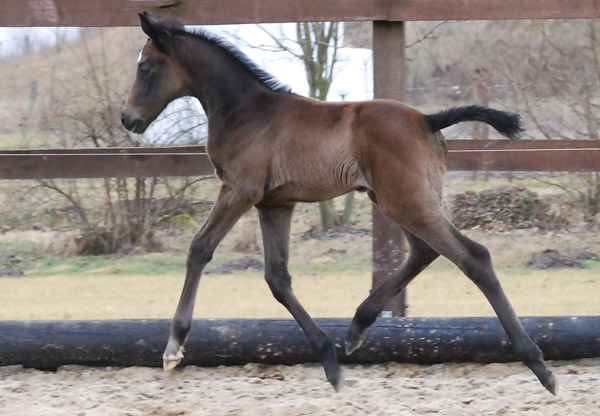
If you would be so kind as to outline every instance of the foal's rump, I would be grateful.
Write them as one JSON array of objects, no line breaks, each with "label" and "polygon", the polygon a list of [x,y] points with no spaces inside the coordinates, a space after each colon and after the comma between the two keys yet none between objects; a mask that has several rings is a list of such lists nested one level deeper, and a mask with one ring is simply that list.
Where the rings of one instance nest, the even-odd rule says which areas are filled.
[{"label": "foal's rump", "polygon": [[365,172],[382,212],[393,220],[410,228],[410,224],[415,221],[437,221],[443,219],[442,198],[442,189],[446,166],[446,144],[440,130],[455,124],[468,121],[486,122],[503,135],[511,139],[516,139],[522,130],[519,115],[479,106],[458,107],[427,115],[400,103],[387,100],[375,100],[364,104],[356,112],[356,125],[361,127],[352,129],[358,141],[363,143],[359,146]]}]

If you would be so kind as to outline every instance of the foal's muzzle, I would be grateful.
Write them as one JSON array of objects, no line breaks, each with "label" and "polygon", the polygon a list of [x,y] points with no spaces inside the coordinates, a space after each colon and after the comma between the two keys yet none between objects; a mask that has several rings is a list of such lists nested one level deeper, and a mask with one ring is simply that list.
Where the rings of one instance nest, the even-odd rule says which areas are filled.
[{"label": "foal's muzzle", "polygon": [[125,112],[122,112],[121,116],[121,120],[122,124],[127,130],[137,134],[143,134],[147,127],[144,120],[138,117],[133,117],[129,115]]}]

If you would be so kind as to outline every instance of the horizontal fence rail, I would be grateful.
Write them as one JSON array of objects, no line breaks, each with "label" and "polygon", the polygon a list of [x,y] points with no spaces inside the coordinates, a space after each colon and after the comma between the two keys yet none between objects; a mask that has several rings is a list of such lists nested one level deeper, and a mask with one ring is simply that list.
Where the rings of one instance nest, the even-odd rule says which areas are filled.
[{"label": "horizontal fence rail", "polygon": [[600,140],[521,140],[517,141],[499,140],[448,140],[448,151],[447,166],[448,170],[461,171],[543,171],[566,172],[581,172],[600,171]]},{"label": "horizontal fence rail", "polygon": [[[0,150],[0,179],[100,178],[117,177],[167,177],[212,175],[214,171],[204,146],[190,146],[188,147],[56,149],[14,150]],[[448,170],[461,171],[479,170],[484,171],[558,171],[566,172],[600,171],[600,140],[525,140],[519,141],[497,140],[448,140]]]},{"label": "horizontal fence rail", "polygon": [[8,151],[0,150],[0,179],[45,179],[68,178],[151,177],[172,177],[208,175],[214,175],[214,169],[208,157],[204,145],[194,147],[150,148],[102,148],[80,149],[52,149]]},{"label": "horizontal fence rail", "polygon": [[0,26],[130,26],[139,24],[137,13],[145,10],[156,13],[162,12],[183,17],[188,24],[271,23],[300,21],[377,21],[474,20],[526,19],[593,18],[600,17],[600,2],[593,0],[383,0],[106,0],[99,1],[79,0],[26,1],[20,0],[3,0],[0,16]]}]

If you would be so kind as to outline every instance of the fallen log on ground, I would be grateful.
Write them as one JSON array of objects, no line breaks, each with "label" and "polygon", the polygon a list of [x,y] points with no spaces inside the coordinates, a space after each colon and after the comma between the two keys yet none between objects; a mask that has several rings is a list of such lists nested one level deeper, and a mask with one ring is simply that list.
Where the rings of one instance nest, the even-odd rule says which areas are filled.
[{"label": "fallen log on ground", "polygon": [[[113,320],[79,321],[0,321],[0,365],[22,365],[26,367],[50,369],[65,365],[110,366],[162,366],[162,354],[169,332],[170,320]],[[375,364],[389,361],[428,364],[448,362],[504,362],[516,360],[507,337],[496,316],[471,318],[381,318],[366,332],[364,345],[349,357],[343,353],[343,338],[351,319],[317,319],[318,323],[335,342],[341,363]],[[318,361],[296,321],[280,319],[199,319],[193,321],[192,329],[185,348],[186,352],[182,365],[212,366],[219,365],[242,365],[249,362],[272,364],[294,364]],[[541,348],[547,360],[564,360],[596,357],[600,356],[600,317],[593,316],[573,317],[525,317],[521,319],[526,331]]]}]

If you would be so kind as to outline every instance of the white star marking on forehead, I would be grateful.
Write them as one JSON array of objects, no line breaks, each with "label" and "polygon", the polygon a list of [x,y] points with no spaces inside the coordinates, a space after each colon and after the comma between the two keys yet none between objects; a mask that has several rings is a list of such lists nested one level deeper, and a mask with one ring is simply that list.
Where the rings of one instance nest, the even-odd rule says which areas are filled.
[{"label": "white star marking on forehead", "polygon": [[143,49],[141,49],[138,56],[137,61],[137,63],[140,63],[142,59],[142,55]]}]

